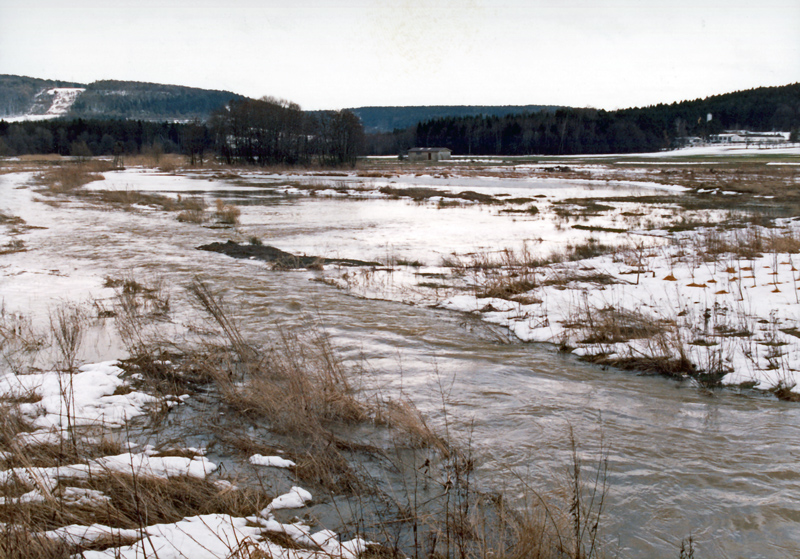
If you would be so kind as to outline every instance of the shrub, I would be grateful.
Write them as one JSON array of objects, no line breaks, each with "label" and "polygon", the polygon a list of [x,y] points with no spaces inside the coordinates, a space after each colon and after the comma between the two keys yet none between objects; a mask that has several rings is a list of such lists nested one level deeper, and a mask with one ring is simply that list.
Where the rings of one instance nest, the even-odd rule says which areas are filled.
[{"label": "shrub", "polygon": [[215,212],[218,222],[225,225],[237,225],[241,213],[240,209],[236,206],[225,204],[224,200],[218,199],[215,202],[216,208],[216,212]]}]

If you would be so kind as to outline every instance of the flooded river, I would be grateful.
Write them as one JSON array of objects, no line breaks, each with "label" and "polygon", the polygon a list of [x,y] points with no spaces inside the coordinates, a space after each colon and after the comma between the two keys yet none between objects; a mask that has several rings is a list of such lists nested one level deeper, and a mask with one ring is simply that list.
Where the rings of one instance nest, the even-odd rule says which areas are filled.
[{"label": "flooded river", "polygon": [[[327,330],[345,358],[368,363],[367,382],[391,394],[403,390],[439,429],[444,426],[443,400],[453,438],[472,441],[483,486],[504,489],[512,499],[521,492],[520,477],[543,491],[570,467],[569,430],[571,426],[587,463],[598,458],[601,441],[608,453],[609,485],[602,531],[607,554],[627,558],[677,558],[681,539],[693,535],[698,557],[753,558],[797,558],[800,546],[800,406],[755,393],[724,390],[709,392],[667,379],[602,369],[556,353],[554,346],[517,343],[504,330],[484,324],[472,316],[387,301],[361,299],[314,280],[321,272],[272,272],[260,264],[195,250],[200,244],[232,238],[234,232],[178,223],[171,214],[87,209],[67,203],[55,208],[31,200],[29,190],[13,190],[20,177],[0,177],[6,210],[43,229],[30,230],[23,236],[30,251],[3,256],[2,283],[6,308],[42,312],[57,299],[89,297],[102,291],[103,277],[130,274],[163,278],[174,290],[175,307],[184,295],[179,288],[198,274],[222,291],[250,337],[257,338],[277,322],[298,327],[311,316]],[[542,223],[512,220],[484,208],[433,209],[399,200],[347,200],[320,197],[278,198],[253,191],[223,190],[214,185],[201,190],[210,198],[222,196],[244,202],[239,241],[253,235],[284,250],[365,259],[384,259],[387,254],[426,261],[466,248],[548,236]],[[166,191],[197,191],[197,181],[181,179],[162,186]],[[98,356],[111,359],[111,348],[98,348]]]}]

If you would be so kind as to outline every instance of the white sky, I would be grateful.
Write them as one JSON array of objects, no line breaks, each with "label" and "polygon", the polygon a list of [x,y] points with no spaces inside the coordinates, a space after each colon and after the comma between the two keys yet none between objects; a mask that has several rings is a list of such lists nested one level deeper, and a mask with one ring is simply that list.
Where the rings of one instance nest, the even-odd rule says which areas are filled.
[{"label": "white sky", "polygon": [[289,99],[308,109],[388,105],[469,105],[551,104],[610,109],[677,101],[762,86],[783,85],[800,81],[800,0],[424,0],[290,0],[286,3],[273,0],[0,0],[0,73],[88,83],[100,79],[135,80],[228,90],[254,97],[269,95]]}]

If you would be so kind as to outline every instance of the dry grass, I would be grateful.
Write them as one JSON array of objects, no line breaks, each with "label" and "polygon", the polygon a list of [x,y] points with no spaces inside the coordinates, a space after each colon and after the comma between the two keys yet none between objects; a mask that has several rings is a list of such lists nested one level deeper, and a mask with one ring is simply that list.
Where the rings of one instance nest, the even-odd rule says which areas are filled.
[{"label": "dry grass", "polygon": [[418,448],[433,449],[445,457],[451,450],[450,444],[439,434],[433,431],[418,408],[408,399],[385,401],[376,411],[376,422],[384,424],[404,435],[403,445],[412,448]]},{"label": "dry grass", "polygon": [[221,199],[217,199],[215,202],[215,213],[218,223],[225,225],[230,225],[234,226],[238,224],[238,221],[242,211],[236,206],[227,204]]},{"label": "dry grass", "polygon": [[[87,526],[98,524],[124,529],[136,529],[153,524],[175,522],[189,516],[216,513],[242,517],[264,508],[274,498],[258,486],[235,490],[229,485],[218,485],[209,480],[178,476],[166,479],[95,468],[90,476],[71,479],[68,474],[52,484],[35,475],[10,478],[0,486],[0,558],[68,557],[89,549],[103,549],[133,543],[111,535],[91,544],[69,543],[45,537],[43,532],[71,525]],[[36,469],[87,463],[91,460],[106,456],[118,456],[126,451],[122,432],[112,436],[100,426],[82,430],[80,436],[73,430],[64,433],[68,436],[60,443],[27,445],[21,442],[18,435],[31,431],[32,427],[19,410],[20,401],[35,401],[24,396],[0,403],[0,460],[4,469],[16,468],[33,473]],[[71,496],[77,490],[89,491],[95,496],[95,500],[81,501]],[[184,452],[167,452],[159,456],[193,456]],[[27,499],[31,493],[39,497],[34,500]]]},{"label": "dry grass", "polygon": [[1,246],[0,247],[0,255],[10,254],[19,252],[23,252],[27,251],[24,240],[18,239],[14,239]]},{"label": "dry grass", "polygon": [[417,187],[399,188],[386,186],[380,188],[380,192],[394,198],[410,198],[415,201],[420,202],[435,197],[476,202],[486,204],[502,204],[503,202],[491,195],[479,193],[472,191],[464,191],[455,193],[431,188]]},{"label": "dry grass", "polygon": [[[43,192],[51,194],[65,194],[69,193],[98,204],[102,204],[129,211],[138,206],[148,206],[159,210],[171,212],[181,212],[178,220],[202,223],[205,219],[206,202],[201,198],[193,196],[183,197],[179,195],[175,198],[162,195],[140,192],[128,189],[106,190],[98,189],[89,191],[80,188],[88,183],[105,179],[102,173],[114,170],[110,161],[94,159],[84,162],[64,162],[41,171],[36,180],[43,187]],[[238,218],[238,208],[223,205],[218,216],[221,223],[235,224]],[[161,163],[167,164],[168,160]]]},{"label": "dry grass", "polygon": [[[227,514],[237,517],[246,516],[265,507],[273,497],[259,488],[233,489],[216,485],[210,481],[187,477],[156,478],[106,471],[85,480],[68,482],[62,480],[54,490],[46,494],[44,501],[35,503],[15,502],[12,498],[0,507],[0,519],[7,532],[0,532],[0,550],[12,547],[20,538],[39,539],[42,544],[46,543],[40,533],[71,525],[89,526],[96,524],[122,529],[136,529],[156,524],[176,522],[186,517],[207,514]],[[76,503],[65,497],[66,486],[100,492],[104,497],[102,503]],[[88,549],[101,549],[133,543],[111,535],[89,545],[63,545],[71,553],[79,553]],[[55,539],[52,543],[54,549],[63,549]],[[18,555],[27,558],[33,555]]]},{"label": "dry grass", "polygon": [[[245,424],[266,425],[273,433],[284,437],[297,464],[295,474],[300,478],[337,492],[353,492],[365,486],[346,456],[351,453],[382,454],[380,449],[342,434],[360,427],[380,425],[391,433],[396,445],[406,448],[431,448],[446,452],[447,444],[430,429],[417,409],[407,401],[388,401],[368,397],[351,383],[359,378],[356,372],[342,363],[326,334],[312,325],[303,333],[276,329],[272,346],[262,350],[246,342],[221,301],[203,282],[196,280],[190,290],[202,308],[217,326],[220,334],[228,342],[227,349],[207,346],[205,351],[209,357],[206,369],[221,397],[235,417],[241,418]],[[230,442],[241,449],[252,449],[252,441],[245,435],[235,435]]]},{"label": "dry grass", "polygon": [[70,161],[70,158],[62,156],[58,154],[25,154],[17,157],[20,161],[28,163],[45,162],[61,162]]},{"label": "dry grass", "polygon": [[[229,362],[227,370],[218,370],[215,379],[225,401],[242,415],[251,419],[268,420],[271,429],[278,433],[314,438],[321,437],[331,440],[336,438],[331,430],[331,424],[353,424],[369,419],[369,408],[356,398],[344,368],[331,350],[329,341],[322,333],[316,332],[307,337],[280,330],[278,343],[265,354],[255,352],[242,342],[235,340],[237,360]],[[244,383],[238,380],[244,376]]]},{"label": "dry grass", "polygon": [[[200,223],[204,215],[206,205],[202,198],[196,197],[181,197],[173,198],[168,196],[121,189],[119,190],[96,190],[86,191],[80,190],[75,193],[82,198],[95,203],[109,206],[127,211],[132,211],[138,207],[150,207],[158,210],[170,212],[181,212],[178,219],[181,220],[181,216],[200,216]],[[197,221],[197,217],[192,218]]]},{"label": "dry grass", "polygon": [[405,493],[396,496],[402,520],[411,530],[412,537],[402,545],[392,545],[392,536],[388,530],[392,523],[387,521],[381,538],[372,538],[387,542],[382,550],[372,550],[376,557],[393,557],[399,552],[405,556],[474,559],[492,557],[500,559],[592,559],[600,556],[599,524],[604,511],[604,501],[607,490],[607,457],[602,441],[597,462],[587,465],[579,455],[577,443],[570,429],[568,440],[573,454],[568,475],[563,479],[554,480],[553,486],[544,494],[535,490],[523,479],[518,479],[521,490],[516,502],[509,504],[500,493],[485,493],[475,488],[474,463],[469,446],[450,453],[446,461],[436,462],[430,457],[419,463],[426,455],[411,455],[395,466],[406,475]]},{"label": "dry grass", "polygon": [[620,247],[611,245],[604,244],[592,237],[581,243],[572,245],[568,245],[566,250],[565,259],[569,261],[577,261],[592,258],[606,254],[613,253],[621,249]]},{"label": "dry grass", "polygon": [[14,313],[7,313],[4,308],[0,308],[0,358],[4,366],[15,374],[24,374],[37,365],[37,357],[47,345],[47,335],[35,328],[32,322],[28,317]]},{"label": "dry grass", "polygon": [[[520,509],[508,507],[500,496],[478,492],[473,481],[475,462],[468,447],[462,450],[432,429],[409,400],[389,401],[363,397],[353,370],[344,366],[323,332],[309,328],[307,335],[277,330],[273,346],[263,350],[246,341],[219,297],[197,280],[191,291],[226,344],[205,344],[197,351],[165,354],[141,331],[133,334],[134,348],[149,352],[136,356],[136,371],[167,386],[181,384],[194,373],[206,396],[221,396],[225,420],[219,420],[217,439],[243,453],[274,453],[275,449],[253,437],[251,427],[268,426],[297,465],[291,470],[295,479],[329,491],[331,495],[349,495],[353,502],[395,499],[394,509],[363,535],[380,537],[384,547],[371,547],[370,556],[394,557],[411,552],[416,556],[467,558],[518,558],[595,557],[597,505],[584,500],[583,475],[576,467],[579,491],[565,493],[567,500],[560,506],[538,496]],[[207,513],[227,513],[241,518],[265,507],[270,497],[258,487],[235,491],[207,481],[182,477],[163,480],[110,472],[73,482],[69,485],[101,492],[108,499],[100,506],[71,505],[64,497],[65,482],[49,490],[44,503],[18,503],[0,507],[0,521],[20,528],[0,537],[0,550],[13,548],[13,542],[25,541],[37,553],[53,556],[81,553],[82,546],[44,548],[32,541],[44,530],[72,524],[98,523],[121,528],[135,528]],[[80,442],[18,452],[8,465],[23,467],[56,463],[80,463],[88,458],[119,453],[119,441],[111,440],[90,449]],[[141,301],[150,288],[133,278],[108,279],[137,317],[130,328],[144,328],[145,321],[154,319],[142,312]],[[373,465],[384,463],[385,475],[406,480],[402,495],[387,495],[383,480],[375,480],[352,462],[357,453]],[[10,409],[3,416],[7,433],[0,433],[0,450],[6,450],[16,434],[30,428]],[[364,430],[384,430],[393,448],[376,448],[351,435]],[[7,497],[23,495],[30,487],[18,485],[4,489]],[[111,539],[94,544],[94,548],[107,548],[126,543]],[[405,536],[402,545],[391,537],[396,526]],[[231,552],[247,557],[248,549]],[[389,456],[398,458],[386,467]]]},{"label": "dry grass", "polygon": [[98,161],[84,163],[72,163],[62,164],[51,169],[43,171],[37,178],[37,182],[44,187],[44,192],[52,194],[62,194],[72,192],[88,183],[105,179],[101,173],[112,169],[106,162]]},{"label": "dry grass", "polygon": [[5,225],[10,225],[12,226],[17,225],[21,225],[25,223],[23,219],[17,216],[10,215],[0,211],[0,224]]},{"label": "dry grass", "polygon": [[682,258],[697,258],[705,262],[713,262],[724,263],[729,259],[745,259],[750,260],[759,258],[765,254],[800,254],[800,235],[797,231],[790,229],[786,230],[770,229],[758,226],[750,226],[745,228],[726,231],[721,231],[715,228],[706,230],[700,235],[694,236],[690,240],[682,239],[675,240],[684,250],[680,251]]},{"label": "dry grass", "polygon": [[581,330],[579,342],[587,344],[610,344],[628,341],[634,339],[643,339],[663,335],[668,327],[661,321],[637,311],[630,311],[612,306],[597,308],[588,304],[580,305],[578,312],[572,314],[566,327]]},{"label": "dry grass", "polygon": [[590,237],[585,243],[567,246],[565,250],[552,252],[544,256],[537,254],[526,244],[519,250],[506,249],[492,254],[483,253],[471,255],[469,259],[448,258],[442,260],[442,265],[453,268],[456,274],[462,276],[473,275],[473,284],[477,286],[476,295],[480,298],[497,298],[521,302],[539,302],[535,297],[524,296],[539,287],[550,285],[564,285],[573,281],[608,285],[617,281],[609,275],[595,272],[564,272],[552,267],[553,264],[590,258],[618,250],[620,248],[602,244]]},{"label": "dry grass", "polygon": [[205,202],[201,206],[198,202],[197,207],[185,209],[178,214],[177,219],[180,222],[199,224],[206,223],[207,217],[205,210]]},{"label": "dry grass", "polygon": [[57,559],[71,559],[73,551],[67,543],[53,540],[34,530],[30,524],[6,525],[0,527],[0,559],[40,559],[44,558]]},{"label": "dry grass", "polygon": [[188,157],[184,155],[171,153],[164,153],[157,150],[147,149],[142,154],[122,156],[127,167],[141,167],[157,169],[165,173],[172,173],[178,170],[188,168],[189,164]]},{"label": "dry grass", "polygon": [[[597,308],[584,300],[572,313],[564,326],[566,330],[561,345],[562,350],[570,350],[573,342],[592,345],[594,349],[582,359],[605,366],[612,366],[617,368],[681,378],[689,375],[705,386],[715,386],[722,376],[717,364],[708,370],[700,370],[689,358],[689,340],[685,339],[675,321],[654,318],[641,312],[613,305]],[[624,343],[632,340],[641,340],[635,347],[629,346],[626,354],[620,354],[613,344]]]},{"label": "dry grass", "polygon": [[535,280],[535,277],[532,273],[529,277],[521,278],[514,278],[503,275],[496,275],[488,279],[485,285],[483,285],[477,295],[478,298],[496,298],[510,300],[517,300],[519,296],[536,288],[537,284]]}]

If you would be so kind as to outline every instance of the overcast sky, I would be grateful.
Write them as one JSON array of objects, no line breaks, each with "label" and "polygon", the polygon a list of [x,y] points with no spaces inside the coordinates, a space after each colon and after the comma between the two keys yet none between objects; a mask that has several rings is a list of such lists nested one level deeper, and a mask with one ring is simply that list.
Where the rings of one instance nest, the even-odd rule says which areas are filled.
[{"label": "overcast sky", "polygon": [[611,109],[677,101],[761,86],[783,85],[800,81],[800,0],[396,0],[224,0],[0,0],[0,73],[85,82],[103,79],[135,80],[227,90],[253,97],[269,95],[297,102],[305,109],[390,105],[470,105],[550,104]]}]

